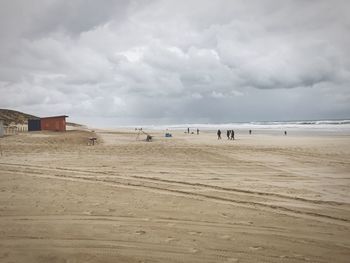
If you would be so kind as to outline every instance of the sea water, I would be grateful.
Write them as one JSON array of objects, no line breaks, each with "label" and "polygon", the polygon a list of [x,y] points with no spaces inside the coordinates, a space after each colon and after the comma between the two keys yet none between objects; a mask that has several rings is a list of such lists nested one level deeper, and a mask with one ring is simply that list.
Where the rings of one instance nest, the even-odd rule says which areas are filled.
[{"label": "sea water", "polygon": [[252,130],[252,133],[277,133],[287,131],[287,133],[298,134],[304,133],[311,134],[309,133],[328,134],[350,135],[350,119],[344,119],[342,120],[309,120],[287,121],[267,121],[245,122],[219,123],[216,124],[212,123],[190,123],[182,124],[160,125],[146,125],[141,127],[145,129],[160,130],[182,130],[186,132],[188,128],[194,132],[198,129],[201,131],[215,131],[219,129],[223,131],[225,130],[232,129],[241,132]]}]

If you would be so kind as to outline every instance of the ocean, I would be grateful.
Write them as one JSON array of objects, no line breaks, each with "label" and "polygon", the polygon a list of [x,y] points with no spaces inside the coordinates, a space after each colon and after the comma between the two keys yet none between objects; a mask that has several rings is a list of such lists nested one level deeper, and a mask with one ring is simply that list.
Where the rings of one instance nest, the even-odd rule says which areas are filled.
[{"label": "ocean", "polygon": [[187,131],[187,127],[192,131],[198,129],[202,131],[211,131],[233,129],[239,131],[248,131],[250,130],[261,133],[274,133],[284,131],[295,133],[293,134],[300,133],[333,133],[345,135],[350,135],[350,119],[344,119],[342,120],[309,120],[287,121],[268,121],[246,122],[218,123],[217,124],[211,123],[190,123],[182,124],[160,125],[145,125],[141,128],[155,130],[182,130]]}]

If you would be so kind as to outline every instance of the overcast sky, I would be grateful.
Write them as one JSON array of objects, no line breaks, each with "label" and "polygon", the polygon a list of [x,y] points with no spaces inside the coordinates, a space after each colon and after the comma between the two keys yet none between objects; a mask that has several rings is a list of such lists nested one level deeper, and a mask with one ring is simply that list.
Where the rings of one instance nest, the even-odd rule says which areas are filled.
[{"label": "overcast sky", "polygon": [[240,121],[345,118],[350,118],[350,1],[324,0],[276,1],[260,0],[214,0],[135,1],[119,0],[0,0],[0,108],[15,109],[41,116],[68,114],[69,120],[100,126],[112,126],[130,124],[212,123]]}]

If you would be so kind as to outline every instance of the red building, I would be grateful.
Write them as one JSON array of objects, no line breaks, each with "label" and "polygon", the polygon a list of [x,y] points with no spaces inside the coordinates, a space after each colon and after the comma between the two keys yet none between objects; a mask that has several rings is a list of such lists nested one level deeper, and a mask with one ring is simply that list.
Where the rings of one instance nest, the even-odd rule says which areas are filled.
[{"label": "red building", "polygon": [[66,131],[66,117],[69,117],[65,115],[61,115],[63,116],[59,116],[47,117],[41,118],[41,130],[60,131]]}]

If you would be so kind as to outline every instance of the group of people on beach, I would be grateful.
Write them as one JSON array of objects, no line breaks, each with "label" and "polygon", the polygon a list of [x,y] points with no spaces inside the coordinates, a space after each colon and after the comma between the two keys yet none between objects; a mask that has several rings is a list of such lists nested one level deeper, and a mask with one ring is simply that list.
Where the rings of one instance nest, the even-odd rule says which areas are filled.
[{"label": "group of people on beach", "polygon": [[[235,134],[234,130],[228,130],[226,131],[227,139],[230,140],[234,140],[235,138]],[[222,133],[220,129],[217,131],[218,140],[222,139],[221,138],[221,133]]]},{"label": "group of people on beach", "polygon": [[[235,140],[235,133],[233,129],[232,130],[228,130],[226,131],[226,135],[228,140]],[[218,129],[217,132],[217,139],[220,140],[222,139],[221,136],[222,133],[220,129]],[[190,134],[190,130],[191,129],[187,128],[187,133]],[[196,129],[197,136],[199,133],[199,129]],[[253,134],[252,133],[252,130],[249,130],[249,135]],[[284,135],[287,135],[287,131],[284,131]],[[194,134],[194,132],[191,133]]]},{"label": "group of people on beach", "polygon": [[[196,134],[199,135],[199,131],[200,132],[198,128],[196,130]],[[187,133],[190,134],[190,130],[190,128],[187,128]],[[193,135],[194,133],[195,132],[191,132]],[[185,131],[185,133],[186,133],[186,132]]]}]

